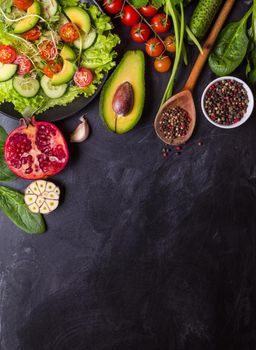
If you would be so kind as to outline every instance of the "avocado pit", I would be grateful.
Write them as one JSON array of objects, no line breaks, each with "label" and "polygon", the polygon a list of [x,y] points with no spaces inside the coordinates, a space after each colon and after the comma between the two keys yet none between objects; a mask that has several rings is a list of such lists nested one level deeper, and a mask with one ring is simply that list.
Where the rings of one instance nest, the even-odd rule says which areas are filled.
[{"label": "avocado pit", "polygon": [[134,104],[134,90],[132,85],[127,81],[126,81],[118,87],[113,97],[112,104],[112,108],[114,112],[115,112],[117,116],[125,117],[126,116],[130,113],[133,108]]}]

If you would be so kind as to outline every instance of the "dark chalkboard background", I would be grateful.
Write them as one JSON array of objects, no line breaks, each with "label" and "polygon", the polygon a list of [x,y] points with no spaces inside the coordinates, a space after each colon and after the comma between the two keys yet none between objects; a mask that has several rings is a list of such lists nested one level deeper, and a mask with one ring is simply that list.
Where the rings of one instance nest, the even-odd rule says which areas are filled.
[{"label": "dark chalkboard background", "polygon": [[[199,100],[204,87],[214,77],[206,67],[195,92],[198,115],[197,127],[193,137],[178,157],[173,149],[165,160],[160,153],[162,145],[155,135],[152,125],[168,76],[155,74],[147,58],[147,100],[142,120],[134,130],[122,137],[106,131],[98,115],[98,98],[86,109],[92,129],[91,138],[83,144],[70,146],[71,160],[68,168],[55,179],[65,193],[65,198],[59,209],[47,218],[48,232],[41,236],[30,236],[17,229],[4,215],[0,215],[0,350],[9,350],[201,350],[213,349],[252,350],[256,349],[256,185],[256,126],[255,115],[243,126],[234,130],[222,130],[214,127],[205,120],[199,107]],[[57,125],[68,135],[78,123],[78,115]],[[238,0],[230,19],[239,19],[249,6]],[[0,123],[9,131],[17,125],[15,121],[0,116]],[[188,70],[180,72],[176,87],[181,88]],[[23,190],[27,183],[20,179],[9,185]],[[196,55],[195,49],[189,48],[189,56],[192,63]],[[121,52],[131,43],[124,38],[121,47]],[[242,69],[235,74],[244,78]]]}]

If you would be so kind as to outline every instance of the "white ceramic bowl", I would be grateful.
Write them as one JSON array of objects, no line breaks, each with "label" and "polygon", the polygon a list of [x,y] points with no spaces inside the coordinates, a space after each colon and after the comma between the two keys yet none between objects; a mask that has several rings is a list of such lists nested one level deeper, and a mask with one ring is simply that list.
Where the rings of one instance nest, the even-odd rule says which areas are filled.
[{"label": "white ceramic bowl", "polygon": [[[254,108],[254,98],[251,90],[247,84],[243,81],[242,80],[232,76],[225,76],[216,79],[212,81],[212,82],[208,84],[203,93],[201,100],[201,107],[205,117],[210,123],[220,128],[226,129],[230,129],[238,127],[247,121],[248,119],[251,115]],[[211,85],[218,81],[222,81],[220,80],[234,80],[238,82],[242,83],[247,93],[249,101],[247,111],[244,116],[243,116],[239,122],[229,125],[225,125],[219,124],[212,120],[208,115],[205,109],[204,105],[204,101],[206,93]]]}]

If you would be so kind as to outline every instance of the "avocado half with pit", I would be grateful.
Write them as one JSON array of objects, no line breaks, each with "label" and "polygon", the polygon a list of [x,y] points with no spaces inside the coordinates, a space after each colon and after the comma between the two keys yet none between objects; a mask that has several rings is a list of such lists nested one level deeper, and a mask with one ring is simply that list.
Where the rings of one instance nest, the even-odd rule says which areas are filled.
[{"label": "avocado half with pit", "polygon": [[69,20],[73,23],[80,29],[87,33],[89,32],[91,26],[91,22],[89,14],[84,10],[82,8],[76,7],[67,7],[69,8],[65,8],[64,11],[65,15],[69,18]]},{"label": "avocado half with pit", "polygon": [[36,1],[28,8],[27,13],[27,17],[17,22],[14,27],[14,33],[19,34],[25,33],[26,32],[33,28],[37,23],[38,22],[41,11],[40,4]]},{"label": "avocado half with pit", "polygon": [[133,128],[137,124],[141,117],[145,100],[145,60],[143,52],[140,49],[135,51],[127,51],[119,64],[106,83],[101,93],[100,100],[100,114],[108,129],[118,134],[122,134],[127,132]]}]

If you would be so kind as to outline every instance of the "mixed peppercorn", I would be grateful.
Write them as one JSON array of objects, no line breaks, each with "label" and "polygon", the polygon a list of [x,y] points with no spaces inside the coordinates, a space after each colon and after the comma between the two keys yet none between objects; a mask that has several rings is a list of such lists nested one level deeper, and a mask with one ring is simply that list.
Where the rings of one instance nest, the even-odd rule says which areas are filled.
[{"label": "mixed peppercorn", "polygon": [[217,81],[211,85],[206,93],[204,100],[204,104],[205,110],[208,115],[210,119],[219,124],[226,125],[231,125],[238,122],[242,119],[245,114],[247,110],[249,101],[247,93],[242,83],[231,79]]},{"label": "mixed peppercorn", "polygon": [[163,110],[159,123],[159,129],[160,131],[163,135],[165,139],[169,142],[176,139],[180,137],[184,137],[187,133],[189,129],[189,125],[191,121],[191,119],[186,110],[178,106],[176,107],[170,107],[172,108],[167,107]]}]

